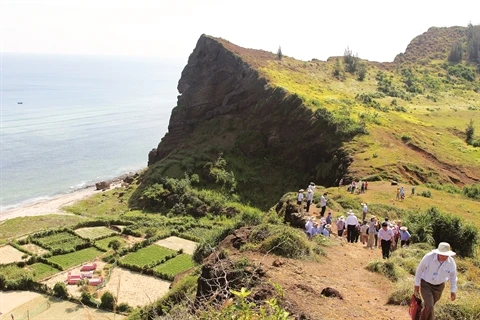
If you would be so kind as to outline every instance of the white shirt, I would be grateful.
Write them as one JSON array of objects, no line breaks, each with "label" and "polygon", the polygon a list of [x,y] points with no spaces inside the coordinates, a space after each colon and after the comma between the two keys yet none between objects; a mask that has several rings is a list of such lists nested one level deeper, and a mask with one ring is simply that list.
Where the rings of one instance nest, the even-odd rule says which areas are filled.
[{"label": "white shirt", "polygon": [[378,239],[384,240],[388,241],[393,239],[394,235],[393,231],[392,230],[387,228],[385,231],[383,228],[383,226],[378,232]]},{"label": "white shirt", "polygon": [[312,233],[313,223],[310,219],[305,225],[306,232],[311,234]]},{"label": "white shirt", "polygon": [[313,199],[313,192],[308,192],[307,195],[306,199],[308,200],[306,201],[312,201]]},{"label": "white shirt", "polygon": [[346,226],[351,225],[357,225],[358,223],[358,218],[354,215],[350,215],[346,218],[345,223]]},{"label": "white shirt", "polygon": [[320,200],[320,204],[322,208],[323,207],[326,206],[327,202],[327,200],[324,195],[322,195]]},{"label": "white shirt", "polygon": [[298,201],[302,202],[304,197],[303,193],[298,193],[297,200]]},{"label": "white shirt", "polygon": [[313,189],[315,189],[315,185],[309,185],[307,189],[312,190],[312,192],[316,191]]},{"label": "white shirt", "polygon": [[363,214],[364,213],[367,213],[368,212],[368,208],[367,205],[364,205],[362,209]]},{"label": "white shirt", "polygon": [[415,286],[420,286],[421,280],[422,279],[429,283],[434,285],[438,285],[450,280],[451,292],[456,292],[457,286],[456,264],[453,258],[450,257],[442,263],[438,260],[438,255],[432,251],[424,256],[421,261],[417,268],[415,276]]}]

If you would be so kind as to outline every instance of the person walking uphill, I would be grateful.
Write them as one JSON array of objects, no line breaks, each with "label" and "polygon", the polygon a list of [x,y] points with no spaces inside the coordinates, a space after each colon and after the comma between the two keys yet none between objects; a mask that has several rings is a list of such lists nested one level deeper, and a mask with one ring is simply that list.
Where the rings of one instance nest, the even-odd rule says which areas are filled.
[{"label": "person walking uphill", "polygon": [[308,189],[308,192],[306,198],[306,203],[307,201],[306,208],[306,212],[309,213],[310,206],[313,200],[313,191],[312,189]]},{"label": "person walking uphill", "polygon": [[441,297],[446,281],[450,280],[451,301],[456,300],[457,280],[457,275],[456,264],[453,258],[455,254],[451,249],[449,244],[445,242],[441,242],[436,249],[428,253],[423,257],[416,270],[414,284],[414,291],[417,296],[420,291],[424,301],[422,310],[420,320],[434,320],[434,306]]},{"label": "person walking uphill", "polygon": [[382,224],[382,228],[378,231],[378,239],[381,240],[382,254],[383,259],[388,259],[390,255],[390,251],[392,242],[394,235],[393,230],[391,230],[388,226],[388,222],[384,221]]},{"label": "person walking uphill", "polygon": [[347,242],[351,242],[352,243],[354,242],[356,227],[358,223],[358,220],[352,210],[349,210],[348,215],[350,215],[346,218],[345,223],[347,230]]},{"label": "person walking uphill", "polygon": [[326,209],[326,207],[328,199],[326,197],[328,193],[326,192],[321,196],[320,203],[321,209],[320,216],[323,217],[325,213]]}]

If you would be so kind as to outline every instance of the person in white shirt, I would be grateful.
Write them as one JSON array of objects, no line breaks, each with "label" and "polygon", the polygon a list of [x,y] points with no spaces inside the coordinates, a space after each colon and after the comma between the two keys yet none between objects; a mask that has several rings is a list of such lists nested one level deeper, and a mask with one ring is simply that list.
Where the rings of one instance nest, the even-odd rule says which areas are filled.
[{"label": "person in white shirt", "polygon": [[320,216],[323,217],[325,213],[326,209],[326,207],[328,199],[326,197],[328,193],[326,192],[321,196],[320,203],[321,209]]},{"label": "person in white shirt", "polygon": [[382,251],[382,255],[383,259],[388,259],[390,255],[390,251],[394,234],[392,229],[388,228],[389,224],[385,220],[382,224],[382,228],[378,231],[378,238],[381,242]]},{"label": "person in white shirt", "polygon": [[350,215],[346,218],[345,223],[347,230],[347,242],[351,242],[352,243],[354,242],[355,234],[355,230],[356,226],[358,223],[358,219],[355,215],[352,210],[349,210],[348,214]]},{"label": "person in white shirt", "polygon": [[300,189],[297,195],[297,204],[299,207],[299,213],[302,213],[303,215],[303,205],[304,193],[303,195],[304,189]]},{"label": "person in white shirt", "polygon": [[305,230],[309,238],[312,236],[313,223],[314,223],[312,218],[308,218],[310,219],[306,222],[305,226]]},{"label": "person in white shirt", "polygon": [[368,211],[368,207],[366,203],[361,203],[362,207],[362,221],[366,220],[366,216]]},{"label": "person in white shirt", "polygon": [[308,190],[312,190],[312,192],[314,192],[316,187],[314,182],[310,182],[309,186],[307,188]]},{"label": "person in white shirt", "polygon": [[306,212],[309,213],[310,206],[313,200],[313,191],[312,189],[308,189],[308,192],[306,198],[306,203],[307,201],[306,208]]},{"label": "person in white shirt", "polygon": [[451,249],[449,244],[445,242],[441,242],[438,246],[438,248],[428,253],[423,257],[416,270],[414,282],[414,290],[415,294],[421,293],[424,302],[420,320],[434,320],[434,304],[440,299],[445,286],[445,282],[449,279],[451,290],[451,301],[456,300],[457,280],[457,274],[456,263],[452,257],[456,254]]}]

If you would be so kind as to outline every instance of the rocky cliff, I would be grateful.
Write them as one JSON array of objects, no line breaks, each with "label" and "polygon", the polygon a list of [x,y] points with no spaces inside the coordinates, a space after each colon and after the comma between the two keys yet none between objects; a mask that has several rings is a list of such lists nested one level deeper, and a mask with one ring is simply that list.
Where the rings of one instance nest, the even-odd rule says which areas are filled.
[{"label": "rocky cliff", "polygon": [[[240,190],[245,189],[251,190],[271,189],[272,176],[278,176],[276,185],[283,185],[281,192],[300,187],[311,180],[324,185],[331,185],[346,173],[350,160],[341,149],[343,136],[337,135],[335,126],[326,113],[316,113],[303,105],[303,101],[296,95],[290,95],[282,88],[273,86],[254,68],[253,64],[276,59],[276,55],[262,51],[240,48],[224,40],[202,35],[189,59],[178,84],[179,95],[177,106],[173,109],[167,133],[156,149],[152,150],[149,155],[149,166],[153,171],[154,164],[174,158],[180,153],[182,161],[190,156],[198,162],[199,153],[207,157],[223,153],[237,178]],[[176,170],[169,170],[170,175],[175,171],[179,174],[187,168],[180,167]],[[274,195],[278,199],[281,193]],[[241,168],[242,164],[249,168]]]}]

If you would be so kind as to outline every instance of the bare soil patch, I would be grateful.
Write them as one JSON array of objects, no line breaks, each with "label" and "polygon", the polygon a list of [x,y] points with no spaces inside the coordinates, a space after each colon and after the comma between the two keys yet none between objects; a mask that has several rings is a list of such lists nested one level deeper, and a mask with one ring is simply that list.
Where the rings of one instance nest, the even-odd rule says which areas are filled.
[{"label": "bare soil patch", "polygon": [[22,256],[26,254],[9,245],[5,245],[5,246],[0,247],[0,264],[7,264],[23,260]]},{"label": "bare soil patch", "polygon": [[19,305],[17,304],[14,308],[5,313],[0,316],[0,320],[11,320],[11,313],[17,319],[49,320],[56,319],[82,320],[85,319],[99,320],[114,319],[124,319],[125,317],[121,315],[114,315],[113,313],[95,309],[88,308],[78,304],[58,299],[37,294],[35,297],[30,296],[31,292],[25,291],[23,292],[18,292],[20,299],[17,300],[23,302]]},{"label": "bare soil patch", "polygon": [[46,250],[37,245],[32,243],[28,243],[28,244],[21,246],[25,249],[30,252],[34,254],[41,255],[48,253],[48,250]]},{"label": "bare soil patch", "polygon": [[197,242],[192,241],[180,238],[175,236],[172,236],[158,241],[154,244],[161,246],[178,251],[178,250],[183,249],[183,252],[188,254],[193,255],[194,252],[197,245]]},{"label": "bare soil patch", "polygon": [[0,291],[0,314],[7,315],[5,314],[10,314],[12,310],[23,304],[36,298],[42,296],[36,292],[24,291],[8,291],[6,292]]},{"label": "bare soil patch", "polygon": [[167,281],[133,272],[129,270],[118,267],[113,269],[109,282],[99,293],[100,297],[105,291],[109,291],[116,296],[118,291],[118,302],[120,303],[124,302],[133,307],[146,305],[153,302],[167,293],[171,283]]},{"label": "bare soil patch", "polygon": [[[68,272],[71,272],[71,274],[80,274],[80,270],[81,266],[76,267],[65,271],[63,271],[45,280],[41,282],[46,285],[52,289],[57,282],[61,282],[66,283],[68,276]],[[102,271],[106,263],[100,260],[94,261],[97,265],[96,271],[94,277],[106,276]],[[76,298],[80,298],[81,292],[78,290],[81,288],[74,285],[67,285],[67,289],[70,294],[71,295]]]}]

